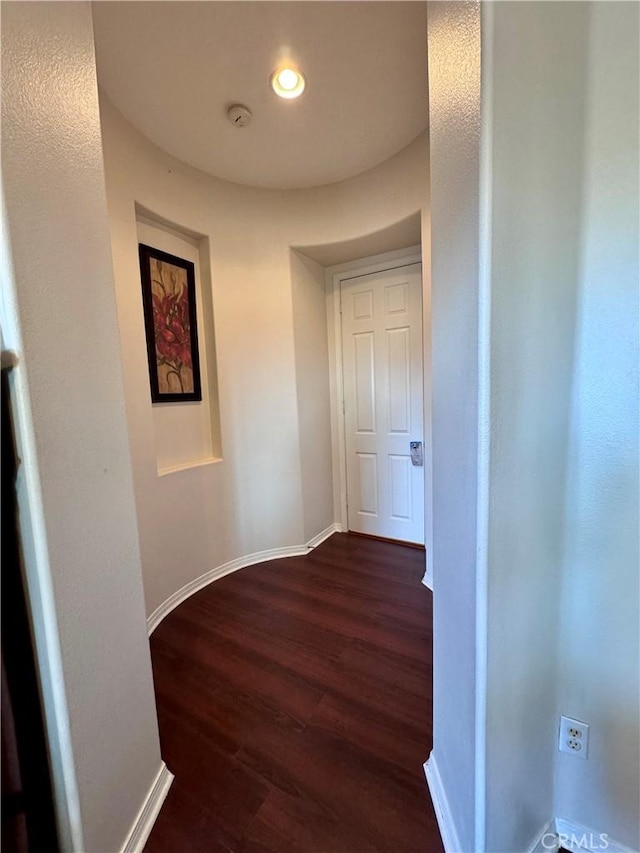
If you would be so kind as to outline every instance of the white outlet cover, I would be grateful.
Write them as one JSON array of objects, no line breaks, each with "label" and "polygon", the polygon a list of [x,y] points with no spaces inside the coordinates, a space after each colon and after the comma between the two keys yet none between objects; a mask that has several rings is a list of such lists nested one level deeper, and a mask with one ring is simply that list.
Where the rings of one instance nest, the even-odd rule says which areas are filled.
[{"label": "white outlet cover", "polygon": [[560,720],[558,750],[586,760],[588,758],[589,736],[590,725],[579,720],[565,716],[561,716]]}]

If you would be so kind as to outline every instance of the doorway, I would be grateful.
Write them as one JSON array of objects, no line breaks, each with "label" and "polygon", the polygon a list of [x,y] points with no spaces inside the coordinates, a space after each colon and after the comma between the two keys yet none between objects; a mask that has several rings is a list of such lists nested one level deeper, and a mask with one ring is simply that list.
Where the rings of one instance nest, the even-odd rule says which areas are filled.
[{"label": "doorway", "polygon": [[425,546],[425,511],[422,298],[422,281],[420,247],[357,261],[332,271],[335,330],[335,411],[342,528],[348,531]]}]

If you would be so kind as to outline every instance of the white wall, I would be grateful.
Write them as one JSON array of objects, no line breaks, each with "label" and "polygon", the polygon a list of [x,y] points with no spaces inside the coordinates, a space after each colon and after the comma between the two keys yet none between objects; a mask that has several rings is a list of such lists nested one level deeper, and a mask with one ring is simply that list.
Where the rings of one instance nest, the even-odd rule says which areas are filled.
[{"label": "white wall", "polygon": [[[424,136],[386,163],[351,180],[310,190],[280,191],[254,189],[217,180],[167,156],[139,134],[103,98],[102,123],[117,298],[147,610],[151,612],[184,584],[225,562],[263,550],[305,543],[332,521],[331,467],[324,464],[330,425],[311,418],[312,410],[328,418],[325,391],[311,404],[310,389],[298,394],[303,375],[318,375],[324,356],[319,330],[326,336],[324,308],[307,277],[304,295],[297,276],[293,283],[290,246],[308,246],[359,238],[404,220],[425,206],[426,140]],[[184,229],[209,238],[219,384],[223,461],[158,478],[150,436],[153,430],[142,319],[134,203]],[[296,370],[296,349],[307,360]],[[300,352],[305,335],[309,350]]]},{"label": "white wall", "polygon": [[434,747],[431,760],[435,763],[463,851],[482,850],[482,839],[475,831],[476,723],[476,507],[478,483],[478,325],[480,34],[480,14],[478,3],[435,3],[428,4],[428,22],[431,176],[431,269],[433,458],[434,694]]},{"label": "white wall", "polygon": [[638,166],[639,92],[639,9],[636,3],[594,3],[589,10],[588,70],[584,77],[586,112],[576,349],[565,505],[566,545],[562,586],[560,675],[556,710],[591,723],[591,753],[586,763],[557,752],[555,814],[605,832],[635,850],[640,849],[639,812],[639,651],[638,454],[638,355],[639,209]]},{"label": "white wall", "polygon": [[[638,643],[638,7],[627,3],[482,4],[481,56],[477,39],[478,7],[471,3],[433,3],[429,8],[432,214],[435,597],[434,606],[434,757],[450,812],[449,828],[463,851],[527,850],[554,816],[583,825],[638,850]],[[557,752],[559,713],[591,723],[591,750],[587,762]]]},{"label": "white wall", "polygon": [[331,414],[329,387],[329,362],[324,268],[311,259],[292,250],[291,255],[291,273],[299,436],[301,475],[305,542],[334,523],[333,479],[326,474],[332,469]]},{"label": "white wall", "polygon": [[585,76],[588,10],[584,3],[525,4],[495,4],[482,23],[492,69],[487,85],[492,100],[485,117],[491,128],[491,346],[490,350],[491,422],[489,483],[487,744],[487,850],[524,850],[553,814],[553,770],[557,751],[555,690],[561,619],[559,604],[563,553],[563,516],[579,260],[583,170]]},{"label": "white wall", "polygon": [[[433,517],[433,437],[432,433],[433,417],[432,407],[433,399],[432,378],[433,374],[432,363],[433,348],[432,341],[433,324],[432,319],[432,284],[431,239],[432,231],[430,205],[423,209],[420,226],[421,230],[422,275],[423,282],[422,295],[423,327],[423,365],[424,435],[425,465],[424,469],[425,503],[425,529],[426,565],[425,582],[433,589],[433,542],[434,538]],[[430,162],[427,174],[427,198],[430,198]]]},{"label": "white wall", "polygon": [[[542,7],[537,4],[496,4],[487,17],[484,37],[490,53],[492,193],[491,356],[491,447],[489,525],[487,780],[487,850],[524,848],[552,815],[571,820],[637,849],[639,845],[638,556],[638,9],[635,4],[558,3]],[[590,753],[587,762],[557,752],[558,715],[567,714],[592,724]]]},{"label": "white wall", "polygon": [[2,166],[5,213],[3,231],[12,257],[3,256],[3,339],[19,356],[13,383],[21,465],[19,497],[29,591],[32,599],[63,844],[65,850],[112,851],[120,849],[161,765],[144,611],[138,538],[126,424],[104,184],[90,6],[83,3],[7,3],[2,7]]}]

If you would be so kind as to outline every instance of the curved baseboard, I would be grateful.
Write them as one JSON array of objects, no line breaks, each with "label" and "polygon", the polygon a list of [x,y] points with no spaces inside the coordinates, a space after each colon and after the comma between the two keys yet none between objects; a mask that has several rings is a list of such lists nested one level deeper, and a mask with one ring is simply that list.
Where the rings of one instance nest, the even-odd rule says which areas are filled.
[{"label": "curved baseboard", "polygon": [[230,561],[212,569],[190,582],[174,593],[153,611],[147,620],[147,627],[149,636],[165,617],[180,604],[193,594],[216,580],[242,568],[259,563],[281,558],[307,555],[312,550],[336,532],[341,532],[342,528],[340,524],[333,523],[303,546],[289,546],[257,552]]}]

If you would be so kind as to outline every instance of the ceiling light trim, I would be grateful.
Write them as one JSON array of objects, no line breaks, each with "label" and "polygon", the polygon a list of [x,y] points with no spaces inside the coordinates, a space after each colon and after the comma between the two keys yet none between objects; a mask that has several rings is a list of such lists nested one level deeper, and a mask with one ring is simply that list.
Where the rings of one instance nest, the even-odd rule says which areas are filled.
[{"label": "ceiling light trim", "polygon": [[270,78],[270,85],[275,94],[281,98],[288,100],[295,99],[302,95],[306,88],[306,79],[304,75],[300,70],[290,67],[282,67],[273,72]]}]

